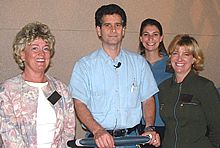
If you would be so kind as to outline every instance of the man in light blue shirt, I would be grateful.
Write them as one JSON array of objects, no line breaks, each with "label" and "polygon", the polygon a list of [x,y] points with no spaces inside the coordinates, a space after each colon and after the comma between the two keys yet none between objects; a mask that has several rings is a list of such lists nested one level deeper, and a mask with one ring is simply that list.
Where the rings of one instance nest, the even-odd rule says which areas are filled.
[{"label": "man in light blue shirt", "polygon": [[126,22],[126,15],[123,9],[114,4],[109,4],[101,7],[97,10],[95,15],[97,35],[102,42],[102,48],[82,58],[75,64],[70,81],[70,86],[74,100],[77,115],[79,119],[94,138],[98,147],[114,147],[113,136],[117,136],[138,135],[137,129],[142,117],[142,109],[141,104],[143,104],[143,112],[146,123],[146,132],[141,135],[145,136],[151,134],[152,136],[150,143],[157,147],[160,145],[160,140],[159,136],[155,131],[151,131],[150,126],[154,125],[155,115],[155,104],[153,95],[158,92],[158,89],[152,73],[148,64],[145,59],[141,56],[121,48],[121,43],[125,34]]}]

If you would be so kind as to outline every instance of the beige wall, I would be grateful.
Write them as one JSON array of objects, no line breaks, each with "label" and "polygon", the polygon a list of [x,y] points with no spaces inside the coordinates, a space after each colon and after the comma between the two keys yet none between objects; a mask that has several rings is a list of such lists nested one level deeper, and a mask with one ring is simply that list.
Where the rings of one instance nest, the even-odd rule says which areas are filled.
[{"label": "beige wall", "polygon": [[[137,51],[138,41],[138,33],[140,24],[143,19],[150,17],[157,19],[162,23],[165,36],[165,42],[166,46],[176,34],[183,33],[188,33],[195,37],[198,41],[205,54],[206,59],[205,70],[200,74],[214,81],[216,86],[220,86],[220,70],[219,66],[220,60],[219,50],[220,46],[220,0],[145,0],[64,0],[0,0],[0,76],[0,82],[21,72],[13,59],[11,46],[15,35],[21,27],[22,27],[27,23],[37,20],[47,24],[49,26],[56,37],[56,51],[52,66],[49,70],[48,73],[62,80],[63,82],[68,83],[73,66],[76,60],[101,46],[100,45],[100,41],[97,39],[94,24],[94,14],[97,8],[103,4],[112,3],[116,3],[122,6],[126,11],[128,19],[126,34],[123,44],[124,47],[130,50]],[[82,137],[83,133],[80,127],[78,125],[77,132],[77,137]]]}]

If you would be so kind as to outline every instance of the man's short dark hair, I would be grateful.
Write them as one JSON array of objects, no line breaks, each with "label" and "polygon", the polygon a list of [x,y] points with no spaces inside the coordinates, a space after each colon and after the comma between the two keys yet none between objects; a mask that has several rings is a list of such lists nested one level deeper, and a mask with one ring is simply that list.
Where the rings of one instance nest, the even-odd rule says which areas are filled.
[{"label": "man's short dark hair", "polygon": [[127,20],[125,11],[119,6],[115,4],[110,4],[108,5],[104,5],[97,9],[96,13],[95,14],[95,23],[96,27],[99,26],[100,28],[103,22],[102,21],[102,17],[105,15],[110,15],[117,14],[121,16],[122,20],[122,26],[124,27],[126,26],[126,22]]}]

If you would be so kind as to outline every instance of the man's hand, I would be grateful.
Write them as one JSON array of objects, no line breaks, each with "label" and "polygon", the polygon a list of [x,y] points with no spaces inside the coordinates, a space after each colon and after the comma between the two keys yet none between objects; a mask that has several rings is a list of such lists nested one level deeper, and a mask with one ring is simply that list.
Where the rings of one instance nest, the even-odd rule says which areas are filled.
[{"label": "man's hand", "polygon": [[107,131],[103,129],[100,129],[93,134],[94,136],[95,141],[97,146],[100,148],[111,148],[115,147],[114,143],[114,139],[113,138]]},{"label": "man's hand", "polygon": [[152,137],[152,138],[149,143],[151,145],[156,146],[154,147],[159,147],[160,145],[160,138],[159,134],[154,131],[146,131],[141,135],[144,136],[151,135]]}]

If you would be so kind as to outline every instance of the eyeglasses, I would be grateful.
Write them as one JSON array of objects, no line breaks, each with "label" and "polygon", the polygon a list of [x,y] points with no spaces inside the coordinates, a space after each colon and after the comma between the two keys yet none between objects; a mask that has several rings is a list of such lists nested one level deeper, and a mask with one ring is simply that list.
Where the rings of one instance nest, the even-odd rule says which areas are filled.
[{"label": "eyeglasses", "polygon": [[28,48],[33,52],[37,53],[43,51],[45,53],[50,53],[51,51],[51,50],[48,45],[41,47],[40,45],[36,44],[27,44],[30,46]]}]

